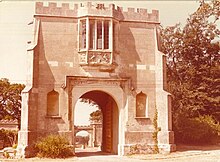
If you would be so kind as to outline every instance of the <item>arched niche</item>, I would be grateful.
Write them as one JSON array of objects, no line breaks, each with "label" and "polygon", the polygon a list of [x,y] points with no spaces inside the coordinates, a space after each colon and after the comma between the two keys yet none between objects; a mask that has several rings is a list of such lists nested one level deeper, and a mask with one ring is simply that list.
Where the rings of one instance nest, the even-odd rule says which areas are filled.
[{"label": "arched niche", "polygon": [[136,95],[136,117],[147,117],[147,116],[148,100],[147,95],[141,91],[141,92]]},{"label": "arched niche", "polygon": [[53,90],[47,94],[47,116],[59,116],[59,93],[54,90]]}]

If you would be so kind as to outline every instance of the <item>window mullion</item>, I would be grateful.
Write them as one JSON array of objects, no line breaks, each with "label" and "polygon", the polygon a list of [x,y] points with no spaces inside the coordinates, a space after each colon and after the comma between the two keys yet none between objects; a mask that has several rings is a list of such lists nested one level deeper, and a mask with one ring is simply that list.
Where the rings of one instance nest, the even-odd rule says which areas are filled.
[{"label": "window mullion", "polygon": [[112,19],[108,22],[110,23],[109,26],[110,26],[109,29],[109,49],[111,52],[111,56],[110,61],[111,65],[113,61],[113,20]]},{"label": "window mullion", "polygon": [[94,45],[96,51],[97,49],[97,20],[95,20],[95,38]]},{"label": "window mullion", "polygon": [[82,31],[81,27],[81,23],[79,18],[78,21],[78,35],[77,39],[78,43],[77,45],[79,50],[81,50],[80,43],[81,43],[81,39],[80,34],[81,36],[81,29]]},{"label": "window mullion", "polygon": [[104,48],[104,33],[105,35],[104,30],[104,20],[102,20],[102,51]]},{"label": "window mullion", "polygon": [[109,31],[109,47],[110,51],[113,51],[113,20],[110,20],[109,24],[110,22],[109,26],[110,24]]},{"label": "window mullion", "polygon": [[88,52],[89,48],[89,19],[87,16],[86,21],[86,49]]}]

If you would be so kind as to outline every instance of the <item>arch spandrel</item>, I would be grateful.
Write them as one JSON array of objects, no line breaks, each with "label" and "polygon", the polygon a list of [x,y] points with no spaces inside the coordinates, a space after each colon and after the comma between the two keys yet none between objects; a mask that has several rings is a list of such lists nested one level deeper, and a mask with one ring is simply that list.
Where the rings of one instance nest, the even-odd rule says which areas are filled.
[{"label": "arch spandrel", "polygon": [[113,98],[117,105],[119,109],[123,107],[126,103],[126,99],[124,94],[129,90],[129,80],[127,79],[115,79],[93,78],[89,78],[81,77],[83,78],[77,77],[70,77],[69,80],[69,90],[71,91],[70,93],[72,96],[72,102],[73,108],[80,97],[88,92],[93,91],[101,91],[107,94]]}]

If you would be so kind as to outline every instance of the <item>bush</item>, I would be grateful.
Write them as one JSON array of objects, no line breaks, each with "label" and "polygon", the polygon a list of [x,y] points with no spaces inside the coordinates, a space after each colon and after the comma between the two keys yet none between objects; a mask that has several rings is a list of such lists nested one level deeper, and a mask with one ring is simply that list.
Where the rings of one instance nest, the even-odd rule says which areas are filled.
[{"label": "bush", "polygon": [[16,130],[7,130],[1,129],[0,132],[0,139],[4,141],[4,146],[2,147],[7,147],[15,145],[17,142],[18,131]]},{"label": "bush", "polygon": [[64,136],[56,135],[49,135],[48,137],[42,138],[35,144],[35,148],[37,149],[37,156],[39,157],[56,158],[63,158],[68,157],[73,155],[73,149],[69,144],[68,140]]},{"label": "bush", "polygon": [[16,149],[18,145],[19,144],[14,144],[13,143],[12,148]]},{"label": "bush", "polygon": [[194,117],[196,118],[190,118],[180,117],[178,123],[176,127],[175,136],[176,142],[191,144],[212,144],[217,143],[217,142],[219,139],[220,127],[219,123],[215,121],[213,117],[208,115],[203,115],[205,116]]}]

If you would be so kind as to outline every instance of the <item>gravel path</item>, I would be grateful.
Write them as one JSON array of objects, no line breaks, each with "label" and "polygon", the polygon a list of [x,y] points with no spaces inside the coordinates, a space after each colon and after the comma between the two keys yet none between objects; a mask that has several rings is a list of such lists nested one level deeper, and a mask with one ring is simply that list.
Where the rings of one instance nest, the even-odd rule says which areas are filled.
[{"label": "gravel path", "polygon": [[210,146],[186,146],[182,145],[177,147],[177,151],[173,153],[169,154],[165,154],[143,155],[139,155],[125,156],[121,157],[116,155],[112,155],[107,153],[104,153],[96,149],[77,149],[76,152],[76,157],[65,159],[41,159],[37,158],[23,159],[0,159],[0,162],[53,162],[62,162],[66,161],[71,162],[69,161],[78,162],[86,162],[84,161],[91,162],[169,162],[175,161],[182,162],[220,162],[220,145]]}]

